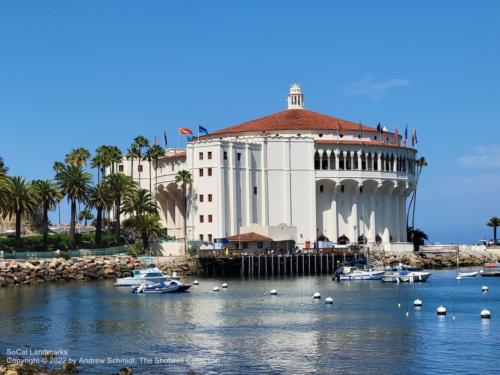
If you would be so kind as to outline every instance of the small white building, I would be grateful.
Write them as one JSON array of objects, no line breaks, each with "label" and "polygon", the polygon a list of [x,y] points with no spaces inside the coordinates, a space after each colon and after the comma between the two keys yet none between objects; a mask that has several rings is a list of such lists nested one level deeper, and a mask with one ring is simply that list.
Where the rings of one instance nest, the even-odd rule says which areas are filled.
[{"label": "small white building", "polygon": [[[294,240],[298,247],[310,247],[315,241],[381,243],[386,249],[406,241],[406,199],[415,187],[415,159],[417,150],[401,145],[402,137],[390,132],[314,112],[304,108],[304,97],[298,84],[294,83],[288,95],[288,109],[240,124],[224,128],[189,142],[186,149],[169,149],[159,163],[157,174],[152,170],[151,183],[161,211],[161,219],[172,237],[183,238],[184,215],[182,191],[174,179],[179,170],[189,170],[194,180],[188,191],[187,218],[187,239],[208,242],[241,234],[251,231],[269,237],[282,235],[279,240]],[[150,179],[148,164],[142,161],[140,180],[137,160],[134,166],[134,177],[143,188],[149,189]],[[130,175],[131,161],[124,160],[118,170]],[[286,233],[278,234],[279,227],[286,228]]]}]

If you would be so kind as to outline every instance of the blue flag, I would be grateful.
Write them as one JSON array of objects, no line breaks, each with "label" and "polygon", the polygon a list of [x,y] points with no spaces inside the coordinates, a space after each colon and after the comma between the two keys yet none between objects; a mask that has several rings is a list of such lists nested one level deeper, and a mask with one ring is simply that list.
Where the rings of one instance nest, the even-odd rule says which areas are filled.
[{"label": "blue flag", "polygon": [[202,135],[207,135],[209,134],[208,130],[204,127],[200,125],[199,126],[199,134]]},{"label": "blue flag", "polygon": [[187,141],[187,142],[191,142],[195,140],[196,140],[197,137],[195,136],[188,136],[186,137]]}]

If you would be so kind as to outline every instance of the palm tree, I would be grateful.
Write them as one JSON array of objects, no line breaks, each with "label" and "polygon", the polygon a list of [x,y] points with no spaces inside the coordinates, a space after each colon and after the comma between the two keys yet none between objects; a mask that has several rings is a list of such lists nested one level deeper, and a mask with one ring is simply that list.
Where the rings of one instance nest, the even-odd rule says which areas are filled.
[{"label": "palm tree", "polygon": [[190,172],[186,170],[182,170],[177,173],[175,179],[177,184],[181,184],[182,188],[183,200],[183,204],[184,224],[183,228],[184,230],[185,254],[187,254],[187,196],[188,186],[192,184],[192,176]]},{"label": "palm tree", "polygon": [[[56,171],[56,174],[61,171],[62,171],[64,167],[64,163],[63,163],[59,161],[55,161],[53,164],[52,168],[55,173]],[[57,205],[58,211],[58,224],[60,227],[61,223],[61,215],[60,204],[60,200]]]},{"label": "palm tree", "polygon": [[91,157],[90,152],[86,149],[82,147],[70,151],[66,156],[65,159],[65,163],[74,166],[85,167],[88,159]]},{"label": "palm tree", "polygon": [[[143,149],[148,147],[149,143],[148,139],[141,135],[139,135],[134,138],[133,144],[135,145],[138,153],[139,166],[141,165],[141,161],[143,157]],[[139,168],[139,186],[141,186],[141,168]]]},{"label": "palm tree", "polygon": [[111,165],[111,172],[114,173],[115,171],[115,166],[116,164],[121,162],[123,158],[123,154],[121,150],[118,147],[114,146],[108,146],[107,152],[106,154],[108,163]]},{"label": "palm tree", "polygon": [[414,247],[414,251],[418,251],[421,245],[423,245],[428,238],[427,234],[421,230],[416,228],[410,227],[407,234],[408,235],[408,239],[413,243]]},{"label": "palm tree", "polygon": [[[417,189],[420,176],[424,167],[428,166],[428,163],[425,157],[420,157],[422,158],[417,159],[415,163],[417,168],[416,173],[415,189],[412,196],[408,209],[407,218],[407,225],[409,228],[413,228],[414,226],[415,213],[416,205]],[[410,210],[412,210],[412,222],[410,226],[409,223],[408,224]]]},{"label": "palm tree", "polygon": [[488,226],[493,228],[493,242],[495,246],[497,243],[497,227],[500,226],[500,218],[496,217],[491,217],[487,223],[487,227]]},{"label": "palm tree", "polygon": [[96,209],[97,213],[95,227],[95,247],[101,247],[102,231],[102,226],[103,212],[111,209],[113,205],[113,197],[107,183],[103,181],[96,186],[90,189],[86,202],[86,209]]},{"label": "palm tree", "polygon": [[18,248],[21,246],[21,226],[22,216],[26,214],[33,214],[36,212],[37,204],[37,200],[36,193],[33,186],[22,177],[15,176],[5,179],[3,191],[5,196],[2,209],[4,218],[8,217],[9,219],[15,216],[15,247]]},{"label": "palm tree", "polygon": [[56,178],[62,190],[62,193],[67,196],[70,203],[71,210],[70,225],[70,247],[75,250],[76,246],[76,239],[75,232],[76,222],[75,224],[76,216],[76,203],[84,201],[87,195],[92,177],[89,173],[84,171],[82,166],[66,165],[56,174]]},{"label": "palm tree", "polygon": [[[159,159],[164,156],[164,149],[159,145],[155,144],[150,148],[149,152],[151,159],[153,162],[155,173],[155,188],[156,190],[157,182],[157,172]],[[151,175],[151,163],[150,165],[150,177]]]},{"label": "palm tree", "polygon": [[103,146],[99,146],[96,150],[95,156],[92,158],[91,163],[91,167],[97,169],[97,173],[98,183],[99,183],[105,167],[109,165],[108,162],[106,153],[107,151],[107,147],[109,146],[101,145]]},{"label": "palm tree", "polygon": [[147,214],[154,215],[158,215],[158,207],[155,201],[152,201],[151,194],[148,190],[144,189],[139,189],[132,193],[125,196],[122,204],[121,211],[123,213],[132,216],[139,216]]},{"label": "palm tree", "polygon": [[78,220],[81,224],[82,221],[84,221],[84,225],[87,226],[88,220],[92,220],[94,217],[94,216],[90,210],[85,209],[81,211],[80,212],[78,216]]},{"label": "palm tree", "polygon": [[149,247],[150,240],[158,238],[162,234],[162,229],[159,216],[155,215],[146,214],[129,218],[125,223],[126,227],[131,229],[133,237],[137,238],[141,238],[144,251],[148,251]]},{"label": "palm tree", "polygon": [[122,199],[129,194],[130,194],[136,189],[136,185],[132,178],[123,174],[119,173],[113,173],[106,177],[106,182],[109,189],[113,197],[115,210],[115,238],[118,243],[120,239],[120,227],[121,205]]},{"label": "palm tree", "polygon": [[140,158],[140,154],[135,144],[132,144],[130,149],[127,150],[126,158],[131,161],[131,164],[130,177],[133,178],[134,168],[134,159],[138,159]]},{"label": "palm tree", "polygon": [[55,209],[58,205],[63,196],[59,187],[59,186],[50,180],[38,180],[33,182],[33,184],[38,202],[41,207],[43,211],[43,246],[44,250],[48,250],[48,236],[49,230],[48,226],[49,222],[48,217],[48,211]]},{"label": "palm tree", "polygon": [[5,176],[6,176],[8,169],[5,165],[4,161],[2,157],[0,157],[0,177]]}]

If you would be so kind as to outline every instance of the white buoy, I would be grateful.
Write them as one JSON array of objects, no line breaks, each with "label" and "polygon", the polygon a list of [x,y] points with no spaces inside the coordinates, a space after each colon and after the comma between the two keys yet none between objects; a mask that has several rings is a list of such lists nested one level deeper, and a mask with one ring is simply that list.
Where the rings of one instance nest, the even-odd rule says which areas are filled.
[{"label": "white buoy", "polygon": [[215,286],[217,287],[213,287],[213,291],[218,292],[219,291],[219,287]]},{"label": "white buoy", "polygon": [[222,288],[227,288],[228,286],[228,284],[227,283],[223,283],[222,286]]},{"label": "white buoy", "polygon": [[487,291],[489,290],[488,286],[484,285],[481,289],[483,293],[489,292]]},{"label": "white buoy", "polygon": [[437,313],[437,315],[446,315],[446,308],[442,305],[438,307],[436,311]]},{"label": "white buoy", "polygon": [[480,314],[481,318],[484,319],[489,319],[491,318],[491,314],[489,310],[487,309],[483,309]]},{"label": "white buoy", "polygon": [[316,299],[320,299],[321,297],[320,293],[319,292],[315,292],[313,295],[313,298]]},{"label": "white buoy", "polygon": [[273,289],[270,291],[270,295],[277,295],[278,293],[276,289]]},{"label": "white buoy", "polygon": [[460,276],[456,276],[456,280],[460,280],[463,278]]},{"label": "white buoy", "polygon": [[199,285],[199,281],[197,280],[196,279],[193,283],[193,285]]},{"label": "white buoy", "polygon": [[422,300],[421,300],[417,298],[413,303],[415,307],[421,307],[423,303]]},{"label": "white buoy", "polygon": [[331,297],[327,297],[325,300],[325,304],[333,304],[333,298]]}]

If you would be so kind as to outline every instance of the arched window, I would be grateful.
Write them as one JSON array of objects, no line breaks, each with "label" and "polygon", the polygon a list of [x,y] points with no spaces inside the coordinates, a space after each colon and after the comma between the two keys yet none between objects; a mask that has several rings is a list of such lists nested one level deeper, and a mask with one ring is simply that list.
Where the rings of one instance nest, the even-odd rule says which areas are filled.
[{"label": "arched window", "polygon": [[344,245],[350,242],[349,238],[345,235],[340,236],[337,240],[337,243],[343,245]]},{"label": "arched window", "polygon": [[363,170],[367,170],[366,155],[364,151],[363,151],[361,155],[361,169]]},{"label": "arched window", "polygon": [[367,170],[372,170],[373,168],[373,159],[371,153],[372,152],[369,152],[367,158]]},{"label": "arched window", "polygon": [[324,169],[328,169],[328,157],[326,152],[323,152],[322,156],[321,157],[321,169],[326,170]]},{"label": "arched window", "polygon": [[339,170],[345,170],[345,162],[344,153],[341,151],[339,154]]},{"label": "arched window", "polygon": [[332,150],[332,152],[330,156],[330,169],[335,169],[336,167],[335,162],[336,162],[335,158],[335,154]]},{"label": "arched window", "polygon": [[354,163],[353,168],[354,170],[358,170],[359,169],[359,165],[358,154],[356,150],[354,153],[353,159],[354,157]]},{"label": "arched window", "polygon": [[376,235],[375,241],[377,245],[380,245],[382,243],[382,239],[380,235]]},{"label": "arched window", "polygon": [[316,151],[314,157],[314,166],[315,170],[319,170],[320,168],[320,159],[318,151]]},{"label": "arched window", "polygon": [[380,170],[383,171],[385,170],[385,156],[382,152],[381,157],[381,163]]},{"label": "arched window", "polygon": [[346,167],[345,169],[347,170],[351,170],[352,169],[352,165],[351,160],[352,162],[351,155],[351,154],[348,150],[346,154],[346,159],[345,163]]},{"label": "arched window", "polygon": [[373,158],[373,166],[374,164],[373,170],[377,171],[379,170],[378,167],[378,156],[377,152],[375,152]]}]

